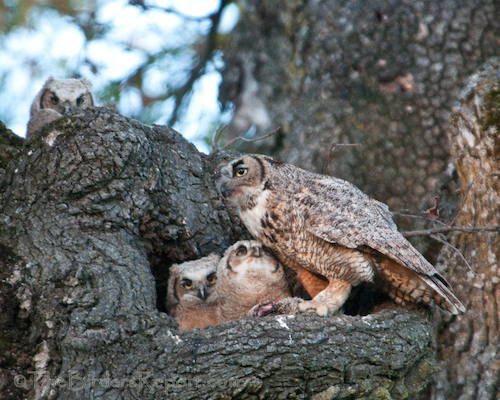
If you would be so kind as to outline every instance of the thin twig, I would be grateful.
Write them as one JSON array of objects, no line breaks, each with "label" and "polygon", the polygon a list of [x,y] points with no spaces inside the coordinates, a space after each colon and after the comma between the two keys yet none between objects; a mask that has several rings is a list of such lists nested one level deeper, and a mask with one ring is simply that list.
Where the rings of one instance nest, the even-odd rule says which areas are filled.
[{"label": "thin twig", "polygon": [[223,128],[219,130],[220,126],[220,123],[217,127],[217,128],[214,133],[214,135],[212,141],[212,150],[214,150],[217,148],[219,139],[220,139],[220,135],[227,129],[228,125],[226,123]]},{"label": "thin twig", "polygon": [[428,220],[421,216],[410,214],[408,214],[400,212],[395,211],[391,211],[392,213],[392,214],[404,217],[412,218],[417,219],[424,220],[428,221]]},{"label": "thin twig", "polygon": [[403,236],[407,238],[410,237],[423,236],[427,236],[440,233],[445,233],[455,231],[463,232],[468,234],[484,232],[500,232],[500,226],[473,227],[457,226],[442,226],[444,227],[433,228],[422,230],[409,231],[401,232]]},{"label": "thin twig", "polygon": [[358,143],[352,144],[340,144],[332,143],[328,155],[323,171],[323,174],[326,174],[327,170],[328,167],[331,160],[336,154],[338,150],[338,147],[358,146],[361,146],[361,144],[356,144]]},{"label": "thin twig", "polygon": [[468,185],[466,192],[462,200],[461,204],[457,209],[454,214],[455,214],[449,224],[450,226],[453,225],[453,224],[459,215],[463,208],[468,197],[471,187],[474,182],[474,178]]},{"label": "thin twig", "polygon": [[448,246],[454,250],[466,264],[471,272],[476,276],[478,276],[478,274],[476,273],[460,251],[446,240],[444,240],[436,235],[431,234],[430,237],[435,240],[447,246]]},{"label": "thin twig", "polygon": [[199,17],[195,17],[187,15],[173,8],[169,7],[163,7],[149,4],[145,6],[144,0],[129,0],[130,5],[140,6],[144,10],[159,10],[168,13],[176,15],[180,17],[185,20],[199,22],[206,20],[207,16]]},{"label": "thin twig", "polygon": [[256,138],[251,139],[247,139],[242,137],[238,137],[230,141],[224,146],[219,150],[223,151],[224,150],[230,145],[237,141],[243,141],[248,143],[257,141],[265,139],[273,135],[278,131],[279,131],[280,127],[279,127],[272,132],[264,136]]},{"label": "thin twig", "polygon": [[402,213],[393,211],[391,212],[395,215],[396,215],[404,217],[412,218],[426,221],[431,222],[436,222],[442,225],[442,226],[449,227],[449,225],[439,220],[429,220],[429,219],[422,216],[415,215]]}]

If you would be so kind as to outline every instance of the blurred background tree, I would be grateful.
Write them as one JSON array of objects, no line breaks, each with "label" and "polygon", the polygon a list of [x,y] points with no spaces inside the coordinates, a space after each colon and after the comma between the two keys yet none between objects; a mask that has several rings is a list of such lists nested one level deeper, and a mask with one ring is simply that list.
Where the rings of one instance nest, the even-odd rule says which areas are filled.
[{"label": "blurred background tree", "polygon": [[221,46],[239,18],[239,7],[226,0],[110,0],[106,1],[86,0],[23,1],[17,0],[4,0],[0,5],[0,120],[21,137],[25,135],[31,101],[49,76],[60,78],[73,78],[84,77],[92,83],[100,105],[114,107],[123,114],[149,124],[165,124],[181,132],[201,149],[207,149],[204,140],[215,129],[220,118],[230,120],[230,115],[221,115],[221,107],[217,101],[220,72],[223,66]]}]

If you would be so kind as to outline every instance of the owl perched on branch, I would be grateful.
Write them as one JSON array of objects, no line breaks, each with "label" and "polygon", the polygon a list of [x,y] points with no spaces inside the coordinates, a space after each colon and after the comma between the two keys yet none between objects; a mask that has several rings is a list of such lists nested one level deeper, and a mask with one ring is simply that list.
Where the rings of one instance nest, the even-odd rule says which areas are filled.
[{"label": "owl perched on branch", "polygon": [[217,267],[220,257],[218,254],[212,254],[198,260],[185,262],[180,264],[173,264],[170,269],[170,277],[168,282],[167,299],[166,305],[169,314],[177,320],[181,332],[187,330],[197,328],[203,328],[208,325],[217,325],[218,321],[217,316],[217,310],[219,306],[219,301],[216,289],[217,275]]},{"label": "owl perched on branch", "polygon": [[466,310],[452,292],[448,283],[437,271],[399,232],[386,205],[370,198],[353,185],[343,180],[312,173],[269,157],[258,155],[247,155],[234,160],[219,169],[216,183],[219,193],[236,205],[241,219],[253,236],[271,249],[282,264],[295,271],[313,299],[299,304],[299,311],[314,310],[319,316],[337,312],[349,296],[352,287],[365,282],[373,282],[398,303],[408,302],[429,304],[434,300],[437,305],[453,314]]},{"label": "owl perched on branch", "polygon": [[26,138],[30,138],[45,125],[54,121],[79,109],[83,109],[97,105],[92,89],[91,83],[84,79],[57,79],[50,77],[36,96],[31,106],[30,113],[30,119],[28,123]]}]

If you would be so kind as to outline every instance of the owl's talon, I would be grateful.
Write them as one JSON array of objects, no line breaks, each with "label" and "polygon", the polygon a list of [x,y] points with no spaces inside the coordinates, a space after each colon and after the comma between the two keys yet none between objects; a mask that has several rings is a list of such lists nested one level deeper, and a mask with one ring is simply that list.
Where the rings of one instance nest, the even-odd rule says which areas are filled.
[{"label": "owl's talon", "polygon": [[315,311],[318,315],[322,317],[326,317],[328,314],[328,308],[323,304],[317,302],[313,300],[309,300],[311,301],[306,301],[298,305],[299,311],[302,313]]}]

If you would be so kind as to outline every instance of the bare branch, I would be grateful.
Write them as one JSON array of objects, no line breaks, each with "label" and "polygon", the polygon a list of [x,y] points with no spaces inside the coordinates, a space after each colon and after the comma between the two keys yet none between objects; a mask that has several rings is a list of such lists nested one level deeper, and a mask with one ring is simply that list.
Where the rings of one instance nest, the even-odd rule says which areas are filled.
[{"label": "bare branch", "polygon": [[267,138],[273,135],[278,131],[279,131],[280,127],[279,127],[272,132],[264,136],[256,138],[251,139],[247,139],[242,137],[238,137],[230,141],[224,146],[219,150],[223,151],[224,150],[230,145],[237,141],[243,141],[248,143],[262,140]]},{"label": "bare branch", "polygon": [[187,15],[171,7],[163,7],[150,4],[146,5],[143,0],[129,0],[129,4],[141,7],[144,10],[152,10],[150,9],[159,10],[168,13],[177,15],[178,16],[185,20],[198,22],[206,19],[206,16],[200,17],[195,17]]},{"label": "bare branch", "polygon": [[457,231],[469,234],[475,233],[490,232],[500,232],[500,226],[473,227],[455,226],[442,226],[444,227],[433,228],[422,230],[409,231],[401,232],[404,237],[429,236],[434,234],[451,232],[453,231]]},{"label": "bare branch", "polygon": [[[163,8],[149,5],[145,5],[143,0],[129,0],[129,3],[146,9],[157,8],[169,13],[174,13],[185,19],[200,21],[209,20],[213,23],[209,32],[206,36],[204,51],[199,56],[198,63],[191,71],[188,81],[178,89],[168,89],[166,94],[150,100],[153,101],[163,100],[175,96],[175,106],[171,117],[167,124],[169,126],[175,125],[179,117],[179,110],[182,102],[192,91],[194,83],[204,74],[207,64],[212,59],[213,54],[217,47],[217,31],[222,13],[226,5],[230,3],[230,0],[222,0],[219,9],[211,15],[198,18],[191,18],[182,14],[171,8]],[[137,68],[122,81],[120,85],[120,92],[133,81],[140,89],[143,78],[142,75],[146,67],[165,53],[163,52],[157,54],[148,56],[148,59]]]},{"label": "bare branch", "polygon": [[220,123],[217,127],[217,128],[214,133],[214,135],[212,141],[212,151],[216,149],[218,146],[218,142],[220,138],[220,135],[226,130],[228,126],[226,123],[222,129],[218,129],[220,128]]},{"label": "bare branch", "polygon": [[469,263],[458,249],[452,245],[445,239],[433,234],[430,235],[430,237],[435,240],[447,246],[448,246],[454,250],[466,264],[471,272],[476,276],[478,275],[473,269]]},{"label": "bare branch", "polygon": [[330,161],[336,156],[340,147],[361,146],[361,144],[356,144],[358,143],[352,144],[340,144],[332,143],[325,164],[323,171],[323,174],[326,174]]},{"label": "bare branch", "polygon": [[[427,221],[429,222],[430,221],[429,219],[422,216],[415,215],[411,214],[401,213],[403,212],[390,211],[395,215],[416,219]],[[436,222],[442,225],[442,226],[449,227],[449,225],[439,220],[432,220],[432,222]]]},{"label": "bare branch", "polygon": [[424,220],[428,221],[429,220],[424,218],[424,217],[416,215],[403,213],[402,212],[392,211],[391,210],[392,214],[400,216],[405,217],[416,219]]},{"label": "bare branch", "polygon": [[183,86],[176,90],[175,95],[175,107],[171,118],[169,122],[169,126],[174,125],[179,116],[179,109],[182,101],[189,92],[191,92],[194,84],[202,75],[208,62],[211,58],[216,46],[217,31],[222,13],[226,5],[231,2],[228,0],[222,0],[218,11],[210,16],[209,17],[212,23],[211,28],[207,36],[206,45],[205,43],[206,48],[204,53],[200,58],[198,65],[192,70],[190,78]]}]

